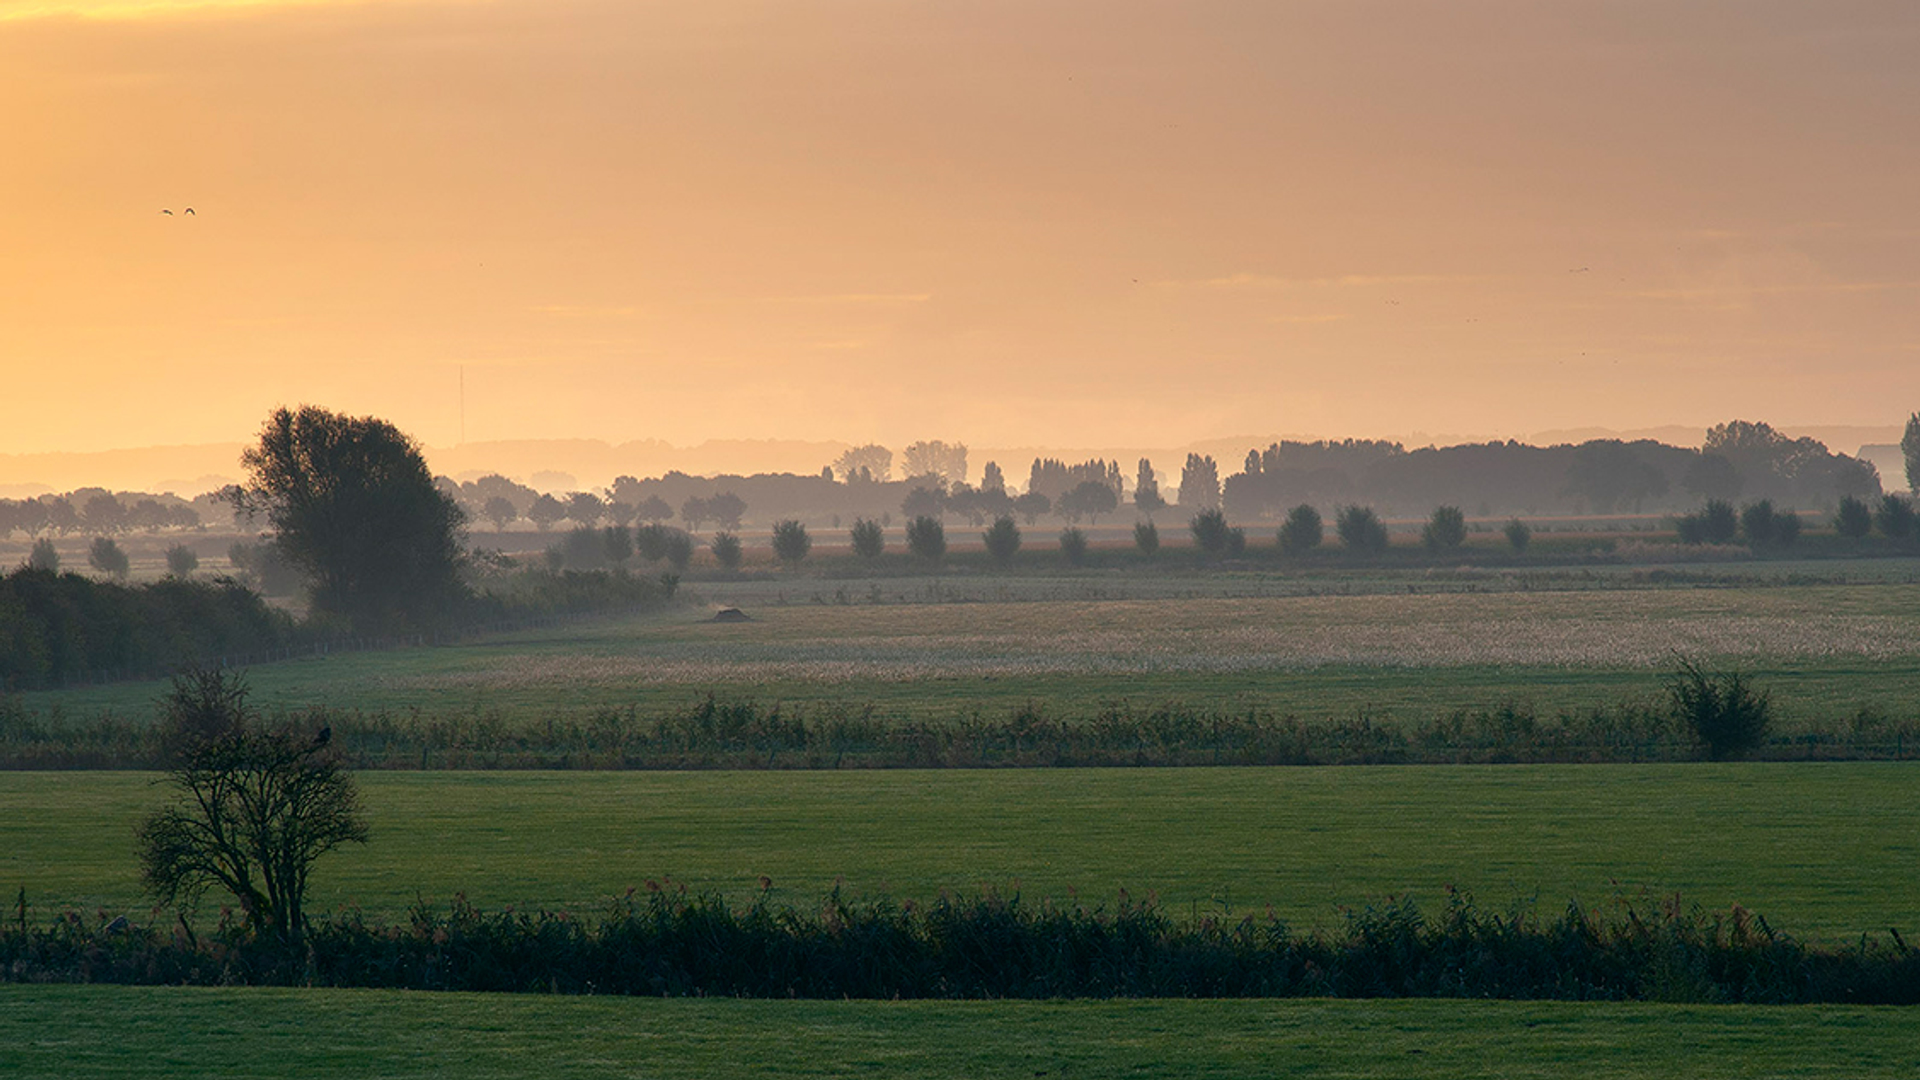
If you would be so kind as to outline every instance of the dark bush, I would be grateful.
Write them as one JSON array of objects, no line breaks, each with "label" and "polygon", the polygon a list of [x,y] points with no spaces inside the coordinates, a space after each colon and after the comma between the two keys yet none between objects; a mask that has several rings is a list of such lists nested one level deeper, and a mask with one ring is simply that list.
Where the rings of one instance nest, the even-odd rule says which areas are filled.
[{"label": "dark bush", "polygon": [[996,564],[1002,567],[1009,566],[1020,547],[1022,538],[1019,528],[1011,515],[1001,515],[981,534],[985,549]]},{"label": "dark bush", "polygon": [[1080,566],[1085,564],[1088,552],[1088,543],[1084,532],[1077,527],[1069,527],[1060,533],[1057,545],[1062,556],[1070,565]]},{"label": "dark bush", "polygon": [[1915,511],[1912,502],[1900,495],[1891,493],[1883,496],[1874,517],[1874,523],[1881,533],[1891,539],[1904,540],[1914,533]]},{"label": "dark bush", "polygon": [[1764,742],[1770,722],[1771,699],[1766,691],[1756,693],[1740,671],[1708,672],[1684,657],[1676,658],[1676,670],[1667,683],[1667,692],[1676,716],[1688,726],[1706,755],[1713,760],[1728,760],[1745,756]]},{"label": "dark bush", "polygon": [[943,525],[939,519],[925,514],[909,520],[906,530],[908,548],[912,554],[928,562],[937,562],[943,558],[946,552],[946,544]]},{"label": "dark bush", "polygon": [[1145,556],[1152,557],[1158,552],[1160,541],[1155,523],[1150,520],[1143,520],[1136,523],[1134,530],[1134,540],[1136,548]]},{"label": "dark bush", "polygon": [[1852,496],[1845,496],[1840,499],[1834,521],[1834,526],[1837,533],[1844,538],[1856,540],[1864,538],[1868,535],[1874,523],[1874,515],[1865,502]]},{"label": "dark bush", "polygon": [[1466,540],[1466,526],[1463,512],[1456,506],[1440,506],[1434,510],[1427,524],[1423,527],[1422,540],[1425,547],[1431,552],[1439,553],[1451,551],[1460,547]]},{"label": "dark bush", "polygon": [[1190,521],[1190,531],[1196,546],[1203,552],[1211,556],[1219,556],[1225,553],[1229,540],[1229,527],[1224,512],[1216,507],[1198,512]]},{"label": "dark bush", "polygon": [[1372,507],[1348,506],[1340,509],[1336,517],[1336,532],[1344,545],[1351,551],[1362,553],[1376,553],[1386,550],[1389,543],[1387,531]]},{"label": "dark bush", "polygon": [[1292,509],[1277,534],[1277,542],[1282,553],[1291,556],[1301,555],[1320,546],[1324,538],[1323,520],[1317,510],[1310,504],[1299,504]]}]

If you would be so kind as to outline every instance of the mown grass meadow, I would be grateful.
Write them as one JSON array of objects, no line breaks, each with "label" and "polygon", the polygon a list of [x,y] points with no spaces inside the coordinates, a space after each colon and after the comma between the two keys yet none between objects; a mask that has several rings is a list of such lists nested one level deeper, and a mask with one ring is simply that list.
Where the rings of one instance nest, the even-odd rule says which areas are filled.
[{"label": "mown grass meadow", "polygon": [[[623,773],[372,773],[361,776],[374,838],[326,859],[315,878],[311,911],[354,905],[391,920],[420,898],[436,904],[462,892],[477,906],[599,911],[628,888],[668,878],[743,902],[771,877],[776,901],[806,907],[842,881],[852,894],[927,900],[945,889],[965,897],[989,888],[1041,898],[1110,902],[1123,888],[1180,916],[1266,910],[1299,927],[1337,925],[1341,911],[1403,892],[1434,908],[1453,884],[1492,908],[1533,900],[1551,914],[1573,898],[1590,905],[1647,892],[1716,908],[1739,903],[1800,938],[1841,940],[1894,928],[1920,941],[1920,808],[1910,764],[1694,764],[1571,766]],[[25,887],[37,911],[69,904],[147,917],[134,869],[132,824],[164,796],[149,773],[0,773],[0,814],[10,841],[0,848],[0,892]]]},{"label": "mown grass meadow", "polygon": [[293,1074],[313,1080],[396,1076],[613,1078],[780,1077],[1214,1077],[1305,1075],[1354,1077],[1811,1078],[1905,1078],[1920,1068],[1920,1014],[1910,1009],[1424,1001],[808,1002],[624,999],[321,990],[0,986],[0,1072],[17,1077],[235,1078]]}]

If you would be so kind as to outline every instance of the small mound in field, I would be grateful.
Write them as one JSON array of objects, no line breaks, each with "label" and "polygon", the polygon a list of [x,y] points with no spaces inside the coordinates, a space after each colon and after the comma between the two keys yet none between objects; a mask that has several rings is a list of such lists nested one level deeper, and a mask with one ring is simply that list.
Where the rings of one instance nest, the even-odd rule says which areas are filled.
[{"label": "small mound in field", "polygon": [[736,607],[725,607],[718,610],[712,618],[712,622],[734,623],[752,621],[752,617]]}]

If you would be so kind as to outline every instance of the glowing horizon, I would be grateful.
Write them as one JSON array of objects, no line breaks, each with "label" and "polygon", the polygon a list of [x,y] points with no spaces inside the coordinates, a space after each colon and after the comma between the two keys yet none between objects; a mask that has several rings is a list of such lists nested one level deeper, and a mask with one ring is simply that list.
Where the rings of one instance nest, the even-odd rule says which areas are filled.
[{"label": "glowing horizon", "polygon": [[690,444],[732,438],[1078,446],[1176,445],[1247,432],[1391,436],[1426,430],[1520,437],[1546,429],[1704,427],[1738,416],[1790,427],[1898,425],[1920,402],[1920,147],[1896,135],[1920,123],[1920,8],[1879,0],[1826,9],[1766,0],[1739,5],[1317,3],[835,3],[450,0],[0,2],[0,120],[13,151],[0,164],[1,455],[247,440],[271,407],[306,403],[388,418],[429,445],[448,445],[470,441],[571,436]]}]

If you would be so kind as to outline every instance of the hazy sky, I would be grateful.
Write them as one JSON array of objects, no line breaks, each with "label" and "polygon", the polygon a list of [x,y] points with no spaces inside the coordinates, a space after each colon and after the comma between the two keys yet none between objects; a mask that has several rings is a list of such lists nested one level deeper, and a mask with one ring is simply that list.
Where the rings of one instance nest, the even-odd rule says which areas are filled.
[{"label": "hazy sky", "polygon": [[245,439],[274,404],[307,402],[387,417],[431,444],[456,441],[464,366],[467,437],[945,439],[985,444],[1161,444],[1241,432],[1398,435],[1415,429],[1507,435],[1575,425],[1897,423],[1920,405],[1920,3],[1888,2],[1436,2],[1432,0],[608,2],[557,0],[179,3],[0,1],[0,453]]}]

